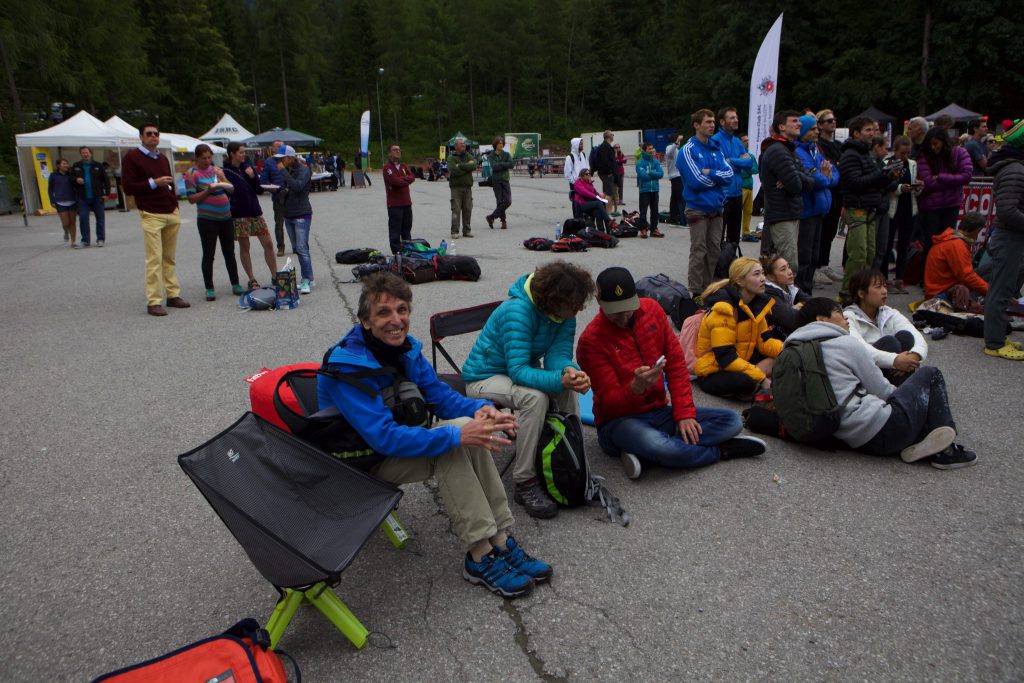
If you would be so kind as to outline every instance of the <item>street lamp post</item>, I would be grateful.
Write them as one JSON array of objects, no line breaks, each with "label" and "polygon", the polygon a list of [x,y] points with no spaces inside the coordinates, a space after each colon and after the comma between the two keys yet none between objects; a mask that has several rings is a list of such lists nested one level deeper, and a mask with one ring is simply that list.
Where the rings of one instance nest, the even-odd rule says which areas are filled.
[{"label": "street lamp post", "polygon": [[383,138],[380,97],[379,82],[380,77],[384,74],[384,68],[378,68],[377,73],[376,85],[378,108],[377,112],[378,116],[378,124],[380,139],[380,145],[381,153],[380,162],[383,166],[384,153]]}]

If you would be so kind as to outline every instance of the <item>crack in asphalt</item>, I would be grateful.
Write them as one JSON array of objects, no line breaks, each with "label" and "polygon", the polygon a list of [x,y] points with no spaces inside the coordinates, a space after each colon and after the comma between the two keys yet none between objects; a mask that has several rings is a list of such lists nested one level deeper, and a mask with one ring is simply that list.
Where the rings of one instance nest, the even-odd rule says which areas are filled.
[{"label": "crack in asphalt", "polygon": [[516,629],[514,637],[515,642],[521,651],[526,655],[533,670],[540,680],[546,683],[568,683],[568,678],[556,675],[547,671],[545,663],[530,646],[530,634],[524,623],[521,612],[512,600],[503,600],[502,611],[508,614]]},{"label": "crack in asphalt", "polygon": [[353,281],[340,279],[334,258],[320,241],[319,236],[314,236],[314,241],[324,257],[331,275],[331,278],[334,288],[338,295],[353,324],[357,323],[358,319],[356,311],[340,287],[341,284],[347,284]]},{"label": "crack in asphalt", "polygon": [[627,637],[633,648],[646,655],[647,651],[640,645],[635,635],[626,627],[618,623],[608,611],[603,607],[585,602],[575,597],[571,599],[560,595],[554,585],[548,586],[555,599],[584,607],[593,611],[599,614],[610,624]]}]

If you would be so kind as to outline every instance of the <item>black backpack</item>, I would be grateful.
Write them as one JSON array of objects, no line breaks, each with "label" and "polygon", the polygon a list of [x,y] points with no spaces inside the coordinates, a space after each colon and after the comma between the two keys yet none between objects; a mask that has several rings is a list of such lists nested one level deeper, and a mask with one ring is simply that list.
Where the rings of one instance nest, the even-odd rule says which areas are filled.
[{"label": "black backpack", "polygon": [[357,248],[342,250],[337,252],[335,257],[338,264],[362,264],[370,262],[374,256],[379,255],[381,251],[371,248]]},{"label": "black backpack", "polygon": [[433,282],[437,280],[437,271],[433,261],[422,258],[415,258],[399,255],[394,255],[389,264],[391,272],[401,277],[411,284]]},{"label": "black backpack", "polygon": [[478,281],[481,275],[481,269],[476,259],[470,256],[448,255],[438,255],[433,258],[438,280],[453,280]]},{"label": "black backpack", "polygon": [[608,519],[627,527],[631,520],[616,497],[603,485],[604,478],[592,474],[586,457],[580,417],[575,414],[549,411],[546,415],[536,454],[536,468],[545,492],[559,505],[565,507],[576,507],[587,505],[605,508]]},{"label": "black backpack", "polygon": [[578,236],[586,241],[590,247],[609,248],[613,248],[617,246],[619,241],[618,238],[610,234],[599,231],[594,228],[589,227],[578,233]]},{"label": "black backpack", "polygon": [[560,236],[565,237],[577,234],[587,228],[591,223],[584,218],[572,218],[564,220]]},{"label": "black backpack", "polygon": [[526,249],[536,251],[550,251],[553,243],[553,241],[549,239],[541,237],[533,237],[523,241],[523,245]]},{"label": "black backpack", "polygon": [[658,302],[670,319],[676,330],[681,330],[684,321],[699,309],[685,285],[673,280],[664,274],[643,277],[635,283],[638,296],[653,299]]},{"label": "black backpack", "polygon": [[839,427],[843,411],[847,405],[858,392],[854,391],[840,403],[835,395],[824,364],[820,340],[795,341],[791,340],[785,346],[773,365],[772,374],[772,387],[774,406],[785,432],[797,441],[814,443],[830,439]]},{"label": "black backpack", "polygon": [[714,273],[714,277],[719,279],[728,277],[728,271],[731,264],[735,259],[742,256],[742,252],[738,244],[727,241],[724,241],[721,245],[720,255]]}]

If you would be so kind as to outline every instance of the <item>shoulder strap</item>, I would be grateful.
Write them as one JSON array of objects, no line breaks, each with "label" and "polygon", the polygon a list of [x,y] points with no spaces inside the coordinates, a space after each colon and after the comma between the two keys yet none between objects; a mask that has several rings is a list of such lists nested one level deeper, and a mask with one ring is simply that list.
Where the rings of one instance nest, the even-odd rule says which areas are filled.
[{"label": "shoulder strap", "polygon": [[317,374],[329,377],[346,383],[358,389],[371,398],[377,396],[379,392],[356,380],[372,377],[391,375],[399,375],[399,371],[392,367],[373,368],[361,371],[344,373],[328,369],[328,363],[330,356],[336,348],[344,347],[345,339],[328,349],[323,356],[321,367],[317,372]]}]

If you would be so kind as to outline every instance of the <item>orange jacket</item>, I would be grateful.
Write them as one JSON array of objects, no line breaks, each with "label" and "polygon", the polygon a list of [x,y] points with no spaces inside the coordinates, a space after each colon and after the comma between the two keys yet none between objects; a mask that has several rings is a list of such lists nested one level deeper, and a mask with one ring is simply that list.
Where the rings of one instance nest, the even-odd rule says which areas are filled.
[{"label": "orange jacket", "polygon": [[783,341],[766,337],[769,329],[767,318],[775,302],[766,295],[758,295],[748,304],[743,302],[737,290],[730,284],[709,296],[706,302],[711,308],[704,318],[699,331],[696,348],[697,359],[693,372],[699,377],[705,377],[720,371],[743,372],[759,383],[766,378],[762,370],[750,362],[756,349],[763,357],[774,358],[782,351]]},{"label": "orange jacket", "polygon": [[924,289],[927,296],[932,297],[942,294],[957,284],[964,285],[974,292],[984,295],[988,293],[988,284],[973,269],[970,251],[964,236],[950,227],[941,233],[932,237],[933,245],[927,256],[924,278]]}]

